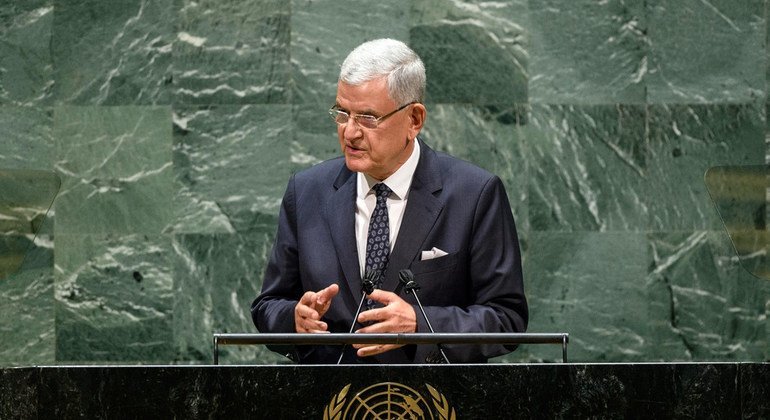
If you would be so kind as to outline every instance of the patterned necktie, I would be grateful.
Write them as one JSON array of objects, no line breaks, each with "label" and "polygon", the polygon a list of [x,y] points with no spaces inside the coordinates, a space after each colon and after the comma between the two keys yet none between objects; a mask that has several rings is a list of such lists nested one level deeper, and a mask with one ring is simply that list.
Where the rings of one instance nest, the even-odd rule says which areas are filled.
[{"label": "patterned necktie", "polygon": [[[376,197],[376,206],[371,216],[368,234],[366,252],[366,271],[371,271],[379,273],[379,278],[382,279],[387,266],[389,254],[389,222],[387,206],[387,199],[391,192],[390,188],[383,183],[378,183],[373,187]],[[381,287],[381,279],[379,284],[375,284],[376,289]]]}]

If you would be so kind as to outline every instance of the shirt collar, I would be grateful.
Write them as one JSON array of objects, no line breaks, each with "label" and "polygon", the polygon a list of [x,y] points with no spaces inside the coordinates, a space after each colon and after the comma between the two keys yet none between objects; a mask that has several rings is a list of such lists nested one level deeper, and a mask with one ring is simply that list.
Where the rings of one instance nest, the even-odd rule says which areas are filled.
[{"label": "shirt collar", "polygon": [[407,161],[385,180],[379,181],[361,172],[357,173],[358,180],[357,181],[357,193],[359,198],[365,198],[366,196],[377,183],[383,182],[390,188],[394,195],[403,200],[407,195],[419,160],[420,152],[420,146],[419,142],[415,137],[413,150]]}]

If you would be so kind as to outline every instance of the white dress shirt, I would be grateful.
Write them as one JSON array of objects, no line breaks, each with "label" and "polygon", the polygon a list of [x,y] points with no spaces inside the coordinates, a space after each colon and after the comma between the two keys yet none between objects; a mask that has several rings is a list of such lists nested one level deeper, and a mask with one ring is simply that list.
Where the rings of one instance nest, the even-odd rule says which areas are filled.
[{"label": "white dress shirt", "polygon": [[369,225],[371,215],[376,205],[376,198],[372,187],[380,182],[385,183],[392,191],[387,201],[389,224],[389,244],[391,252],[396,241],[407,203],[409,191],[415,170],[419,161],[420,151],[419,141],[415,138],[413,151],[407,161],[390,176],[383,181],[379,181],[361,172],[357,173],[357,190],[355,224],[355,229],[360,270],[362,278],[364,275],[366,263],[366,250]]}]

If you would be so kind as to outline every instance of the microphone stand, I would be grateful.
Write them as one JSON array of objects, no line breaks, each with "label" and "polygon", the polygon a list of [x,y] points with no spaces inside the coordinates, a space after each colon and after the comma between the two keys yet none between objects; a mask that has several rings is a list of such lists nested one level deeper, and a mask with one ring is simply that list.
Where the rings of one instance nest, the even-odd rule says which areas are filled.
[{"label": "microphone stand", "polygon": [[[379,278],[379,272],[373,271],[367,271],[361,283],[362,295],[351,325],[348,333],[353,333],[357,320],[362,308],[367,295],[371,294],[374,290],[374,286]],[[340,364],[343,358],[345,349],[344,343],[337,363],[338,366]]]},{"label": "microphone stand", "polygon": [[[414,274],[408,269],[404,269],[399,272],[399,280],[403,285],[404,289],[407,294],[413,294],[424,319],[431,333],[435,333],[435,332],[430,322],[418,296],[417,292],[420,288],[414,277]],[[444,351],[441,344],[436,344],[446,364],[451,364]]]}]

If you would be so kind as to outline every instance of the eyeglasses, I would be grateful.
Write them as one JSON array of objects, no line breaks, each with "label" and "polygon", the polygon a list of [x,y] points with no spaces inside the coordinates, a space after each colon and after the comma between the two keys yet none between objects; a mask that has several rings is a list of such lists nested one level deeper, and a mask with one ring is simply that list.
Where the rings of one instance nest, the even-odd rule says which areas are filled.
[{"label": "eyeglasses", "polygon": [[334,107],[330,108],[328,112],[332,119],[339,125],[346,125],[350,119],[354,119],[359,126],[370,129],[376,129],[379,123],[400,111],[411,105],[418,103],[418,101],[414,101],[404,105],[389,113],[380,117],[376,117],[372,115],[364,114],[360,114],[352,115],[347,112]]}]

